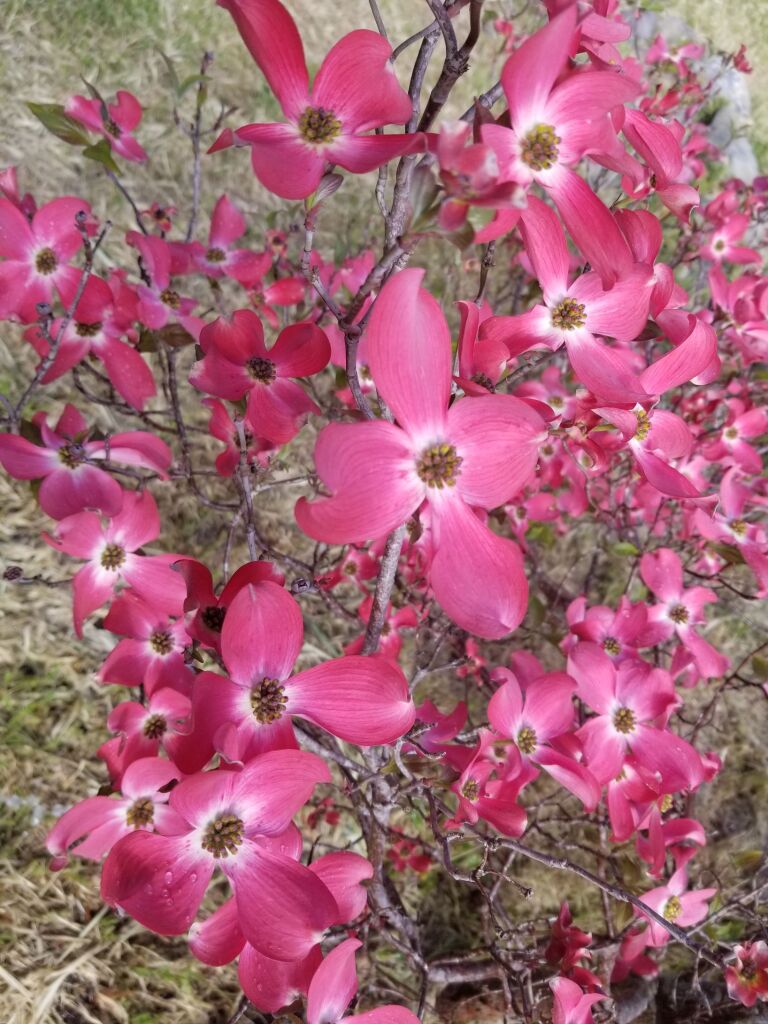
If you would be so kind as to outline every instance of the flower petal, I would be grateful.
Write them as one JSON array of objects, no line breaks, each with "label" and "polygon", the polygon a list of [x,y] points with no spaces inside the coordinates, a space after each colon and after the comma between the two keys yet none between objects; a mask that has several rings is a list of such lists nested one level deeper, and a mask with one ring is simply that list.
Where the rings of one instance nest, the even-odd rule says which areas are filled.
[{"label": "flower petal", "polygon": [[366,336],[368,363],[377,388],[399,422],[410,434],[426,443],[441,440],[450,393],[452,352],[448,326],[437,302],[421,285],[425,271],[418,269],[406,269],[388,280],[382,289],[374,306]]},{"label": "flower petal", "polygon": [[[498,639],[512,631],[520,624],[527,610],[528,587],[520,551],[516,544],[493,533],[459,497],[431,505],[436,549],[431,568],[430,581],[436,599],[451,619],[462,628],[483,638]],[[470,401],[487,401],[483,398]]]},{"label": "flower petal", "polygon": [[290,674],[303,644],[303,619],[298,604],[290,594],[278,585],[266,581],[255,586],[249,585],[240,590],[228,607],[222,630],[221,648],[225,664],[234,682],[247,686],[264,678],[283,680]]},{"label": "flower petal", "polygon": [[392,743],[406,733],[415,720],[415,709],[409,693],[406,679],[398,666],[386,659],[352,655],[322,663],[294,676],[285,687],[290,700],[287,709],[290,713],[307,718],[341,739],[362,746],[368,746]]}]

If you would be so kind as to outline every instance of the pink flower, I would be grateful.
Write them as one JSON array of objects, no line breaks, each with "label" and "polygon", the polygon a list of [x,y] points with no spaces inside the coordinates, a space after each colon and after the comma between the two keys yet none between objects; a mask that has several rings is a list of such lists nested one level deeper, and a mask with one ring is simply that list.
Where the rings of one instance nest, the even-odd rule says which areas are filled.
[{"label": "pink flower", "polygon": [[342,1021],[355,1021],[359,1024],[419,1024],[419,1019],[410,1011],[401,1006],[389,1005],[359,1014],[345,1015],[345,1011],[357,992],[358,983],[355,965],[355,953],[363,944],[355,938],[349,938],[333,949],[324,959],[316,971],[309,987],[306,1012],[307,1024],[338,1024]]},{"label": "pink flower", "polygon": [[[626,596],[621,597],[617,611],[605,606],[595,606],[587,608],[587,598],[581,595],[569,605],[566,615],[571,631],[579,640],[586,640],[598,644],[613,660],[620,661],[636,656],[639,638],[647,622],[647,609],[643,603],[632,604]],[[564,649],[572,649],[574,640],[563,641]]]},{"label": "pink flower", "polygon": [[255,585],[266,580],[282,586],[284,577],[271,562],[265,561],[250,562],[238,569],[230,578],[217,597],[214,591],[212,576],[207,567],[193,559],[181,559],[171,566],[185,579],[187,594],[184,604],[184,611],[187,617],[186,632],[205,646],[220,650],[221,633],[227,610],[236,594],[247,585]]},{"label": "pink flower", "polygon": [[295,510],[299,526],[311,537],[331,543],[357,542],[380,537],[407,520],[418,508],[431,522],[433,552],[429,580],[437,601],[458,625],[482,637],[501,637],[516,627],[526,611],[527,587],[518,546],[493,534],[473,509],[493,509],[511,498],[531,478],[545,433],[545,422],[526,404],[505,394],[461,399],[448,408],[451,378],[451,346],[447,325],[435,300],[419,287],[424,271],[407,269],[389,280],[378,297],[367,331],[369,365],[378,389],[400,426],[383,421],[330,425],[321,432],[315,451],[316,470],[333,495],[310,503],[301,498]]},{"label": "pink flower", "polygon": [[551,673],[541,676],[526,687],[524,695],[515,676],[506,670],[499,669],[506,681],[494,694],[488,706],[489,722],[498,733],[513,740],[525,767],[531,762],[543,768],[557,781],[580,799],[588,811],[594,810],[600,798],[600,787],[591,773],[574,759],[556,748],[553,742],[573,729],[575,713],[572,696],[576,688],[575,680],[564,673]]},{"label": "pink flower", "polygon": [[[445,823],[447,829],[455,828],[465,821],[475,824],[482,818],[504,835],[521,836],[525,830],[527,822],[527,811],[517,802],[521,790],[531,779],[531,774],[522,770],[522,763],[514,748],[510,748],[509,760],[506,764],[497,762],[492,747],[498,738],[491,730],[480,729],[478,744],[456,782],[450,787],[457,797],[457,806],[454,818]],[[466,761],[466,748],[453,748]]]},{"label": "pink flower", "polygon": [[511,355],[517,355],[536,345],[543,344],[555,350],[564,344],[575,376],[598,397],[606,401],[631,402],[647,397],[640,380],[632,368],[626,354],[599,341],[594,335],[610,336],[622,342],[634,339],[646,324],[652,284],[649,269],[641,265],[627,268],[621,280],[605,291],[596,273],[581,274],[569,288],[568,282],[570,259],[563,230],[554,212],[541,200],[529,195],[528,206],[521,216],[521,233],[536,276],[543,290],[545,304],[535,306],[525,314],[513,317],[494,317],[484,325],[482,337],[506,342]]},{"label": "pink flower", "polygon": [[26,323],[38,320],[37,303],[52,303],[54,294],[60,292],[68,282],[74,292],[81,277],[81,270],[68,264],[82,246],[82,237],[75,220],[77,214],[90,212],[90,205],[77,197],[67,196],[50,201],[37,211],[30,222],[16,206],[5,198],[0,199],[0,286],[0,319],[7,319],[16,316]]},{"label": "pink flower", "polygon": [[[153,374],[138,351],[121,339],[138,314],[135,300],[130,310],[125,309],[126,290],[123,282],[115,274],[109,283],[92,274],[89,278],[69,322],[65,325],[59,317],[50,324],[48,335],[55,339],[61,334],[58,351],[51,365],[41,379],[44,384],[54,381],[92,354],[101,361],[115,390],[134,408],[142,410],[147,400],[156,393]],[[29,328],[25,335],[42,359],[48,355],[51,343],[36,324]],[[77,280],[65,279],[59,289],[63,305],[68,311],[72,309],[79,284]],[[118,305],[118,297],[122,298],[122,309]]]},{"label": "pink flower", "polygon": [[569,656],[568,669],[577,681],[577,694],[598,716],[587,720],[577,734],[583,745],[587,766],[600,783],[606,783],[620,775],[627,755],[631,752],[640,764],[652,772],[658,772],[667,786],[672,790],[693,788],[704,779],[700,757],[690,744],[655,723],[666,718],[678,701],[669,674],[640,662],[624,662],[615,667],[607,654],[594,644],[579,643]]},{"label": "pink flower", "polygon": [[758,406],[749,408],[745,402],[739,399],[733,399],[728,402],[728,414],[719,438],[703,448],[703,456],[712,461],[723,460],[727,464],[736,464],[746,473],[760,474],[762,469],[762,460],[758,451],[749,441],[768,432],[768,410]]},{"label": "pink flower", "polygon": [[725,971],[725,979],[730,997],[747,1007],[752,1007],[758,999],[765,1001],[768,997],[768,947],[763,940],[736,946],[734,950],[735,963],[728,966]]},{"label": "pink flower", "polygon": [[150,492],[132,493],[124,494],[122,510],[104,526],[100,517],[90,511],[70,516],[60,521],[53,537],[43,533],[43,539],[53,547],[69,555],[86,560],[88,564],[77,572],[73,580],[73,613],[75,632],[81,637],[84,619],[112,596],[117,586],[126,583],[149,602],[165,608],[181,607],[185,594],[184,581],[171,569],[169,563],[178,559],[173,555],[150,556],[136,553],[144,545],[157,538],[160,532],[159,513]]},{"label": "pink flower", "polygon": [[52,870],[59,870],[66,865],[69,851],[84,859],[101,860],[118,840],[138,830],[166,830],[170,832],[183,823],[176,813],[168,806],[169,792],[159,792],[180,776],[178,769],[169,761],[150,756],[134,761],[126,771],[121,783],[122,795],[116,799],[109,796],[98,796],[87,798],[65,812],[58,820],[46,837],[46,846],[53,858],[50,865]]},{"label": "pink flower", "polygon": [[257,253],[247,249],[234,248],[234,243],[246,232],[246,223],[242,214],[226,194],[219,197],[213,209],[207,247],[199,243],[193,243],[193,256],[197,269],[209,277],[216,278],[227,276],[245,285],[250,285],[260,280],[273,264],[271,254],[267,252]]},{"label": "pink flower", "polygon": [[466,394],[482,396],[489,392],[493,393],[509,361],[509,350],[502,340],[478,336],[482,325],[493,314],[487,303],[481,309],[475,302],[459,301],[457,305],[460,318],[460,327],[458,343],[458,374],[455,378]]},{"label": "pink flower", "polygon": [[142,107],[134,95],[124,90],[119,90],[113,103],[106,104],[95,98],[88,99],[78,94],[68,100],[65,106],[66,113],[90,129],[103,135],[109,143],[112,150],[126,159],[135,162],[144,162],[147,158],[147,154],[135,138],[133,134],[140,122],[142,114]]},{"label": "pink flower", "polygon": [[[239,924],[236,900],[230,899],[205,921],[193,923],[190,932],[190,948],[194,955],[204,963],[216,966],[225,964],[239,956],[238,977],[244,992],[256,1008],[266,1013],[275,1013],[301,996],[305,996],[312,978],[322,961],[321,947],[316,944],[304,958],[294,961],[278,961],[265,956],[247,942]],[[333,852],[320,857],[309,865],[309,870],[319,878],[331,893],[337,904],[339,920],[345,922],[358,917],[366,907],[367,891],[361,883],[371,878],[373,869],[369,861],[353,852]],[[301,854],[301,837],[296,829],[295,834],[296,843],[287,842],[285,853],[297,861]],[[280,841],[286,843],[285,835]]]},{"label": "pink flower", "polygon": [[54,429],[49,428],[44,412],[33,416],[33,425],[39,429],[42,446],[14,434],[0,434],[0,462],[8,473],[16,479],[42,479],[38,497],[42,510],[52,517],[59,520],[87,509],[96,509],[107,515],[116,515],[122,507],[124,491],[112,476],[98,468],[98,463],[108,457],[111,462],[148,467],[164,478],[171,462],[171,453],[165,442],[148,432],[134,431],[110,436],[109,443],[88,440],[88,426],[79,411],[73,405],[66,405]]},{"label": "pink flower", "polygon": [[549,984],[554,996],[552,1024],[593,1024],[593,1019],[591,1007],[596,1003],[604,1000],[608,997],[601,993],[584,993],[578,984],[568,978],[560,977],[551,980]]},{"label": "pink flower", "polygon": [[161,747],[168,755],[171,762],[186,773],[199,770],[202,766],[184,739],[190,734],[192,705],[189,696],[170,686],[156,687],[143,705],[136,700],[119,703],[108,716],[107,724],[110,731],[119,735],[100,746],[98,754],[107,764],[113,784],[121,787],[127,770],[137,759],[157,755]]},{"label": "pink flower", "polygon": [[113,600],[104,622],[104,628],[117,635],[123,637],[103,663],[99,673],[99,681],[135,687],[144,686],[149,696],[162,687],[173,686],[177,677],[182,674],[185,661],[185,649],[189,641],[183,620],[174,620],[166,609],[167,605],[158,597],[150,604],[132,590],[127,590]]},{"label": "pink flower", "polygon": [[220,318],[207,325],[200,334],[200,344],[205,357],[193,366],[190,381],[196,388],[234,402],[247,396],[247,423],[255,435],[283,445],[297,434],[299,422],[311,412],[319,413],[319,409],[302,388],[290,378],[310,376],[326,367],[330,357],[330,347],[324,332],[314,324],[307,322],[290,325],[284,328],[271,348],[266,348],[261,322],[254,312],[245,309],[235,311],[230,320]]},{"label": "pink flower", "polygon": [[735,546],[753,573],[758,583],[758,596],[764,596],[768,591],[768,539],[764,528],[761,524],[748,522],[745,511],[747,504],[754,499],[752,491],[741,482],[742,474],[736,466],[724,474],[721,482],[719,510],[711,516],[703,509],[697,509],[694,515],[694,523],[699,533],[706,539],[718,541]]},{"label": "pink flower", "polygon": [[[699,923],[706,917],[708,910],[707,902],[718,892],[716,888],[709,888],[687,892],[688,881],[685,868],[678,868],[666,884],[644,893],[640,898],[643,903],[671,923],[683,928]],[[655,921],[649,918],[649,925],[646,937],[646,943],[654,947],[662,946],[669,941],[669,932]]]},{"label": "pink flower", "polygon": [[577,5],[571,4],[531,37],[507,60],[500,79],[509,105],[510,128],[497,124],[483,125],[480,135],[496,152],[503,179],[516,181],[527,186],[536,181],[551,194],[570,232],[587,259],[608,287],[631,271],[632,261],[630,251],[609,211],[583,179],[570,168],[586,154],[616,149],[626,158],[617,141],[607,113],[636,96],[640,87],[626,76],[610,71],[581,71],[562,77],[577,41]]},{"label": "pink flower", "polygon": [[240,927],[246,939],[259,951],[276,960],[297,960],[307,955],[329,925],[338,921],[338,904],[318,876],[275,847],[273,840],[289,830],[292,818],[319,783],[331,781],[324,761],[304,751],[283,750],[265,753],[239,772],[222,768],[188,777],[173,790],[168,803],[181,820],[171,834],[135,832],[114,845],[102,869],[102,899],[126,911],[143,925],[163,935],[184,934],[193,922],[216,866],[220,868],[233,884]]},{"label": "pink flower", "polygon": [[661,548],[643,555],[640,565],[642,579],[660,602],[649,609],[645,639],[648,646],[676,635],[680,641],[691,653],[702,676],[706,678],[723,676],[730,663],[729,659],[720,653],[694,629],[696,625],[704,623],[703,611],[706,604],[717,601],[717,595],[710,589],[703,587],[684,588],[682,564],[678,555],[669,548]]},{"label": "pink flower", "polygon": [[144,235],[136,231],[129,231],[126,235],[126,242],[138,250],[149,282],[137,286],[138,300],[138,316],[142,324],[154,331],[176,321],[197,340],[203,322],[190,314],[197,304],[194,299],[181,296],[177,290],[171,286],[172,266],[172,250],[166,241],[155,236]]},{"label": "pink flower", "polygon": [[346,741],[365,746],[393,742],[409,730],[416,716],[406,681],[399,667],[386,659],[355,656],[333,659],[291,676],[291,672],[303,646],[303,620],[298,604],[287,592],[274,583],[267,581],[244,587],[230,602],[221,632],[221,650],[229,679],[206,672],[197,677],[195,696],[195,716],[202,734],[229,760],[245,760],[262,750],[296,745],[290,718],[295,715],[309,720]]},{"label": "pink flower", "polygon": [[327,164],[336,164],[354,173],[365,173],[421,145],[420,135],[371,135],[366,133],[389,124],[404,124],[411,118],[412,106],[409,96],[399,84],[390,62],[392,51],[387,41],[371,30],[357,30],[343,37],[329,52],[310,87],[301,39],[292,17],[278,0],[218,0],[219,4],[230,12],[244,41],[279,102],[288,123],[246,125],[214,143],[213,150],[234,142],[250,146],[253,171],[265,187],[283,198],[297,199],[309,196],[317,189]]}]

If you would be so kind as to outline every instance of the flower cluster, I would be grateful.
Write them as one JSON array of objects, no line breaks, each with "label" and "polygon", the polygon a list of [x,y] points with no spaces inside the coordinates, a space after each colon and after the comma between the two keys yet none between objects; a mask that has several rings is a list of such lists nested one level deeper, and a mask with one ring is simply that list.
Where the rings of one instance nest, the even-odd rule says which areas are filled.
[{"label": "flower cluster", "polygon": [[[768,596],[768,535],[759,518],[768,498],[762,457],[768,417],[758,389],[768,357],[768,285],[757,249],[768,189],[729,179],[703,206],[696,187],[717,155],[705,132],[710,83],[697,46],[671,51],[660,36],[642,59],[624,54],[631,29],[614,2],[543,2],[544,25],[523,40],[501,20],[501,81],[459,122],[437,119],[478,38],[480,3],[471,3],[468,41],[459,48],[454,27],[464,5],[429,4],[434,16],[406,91],[385,34],[358,28],[334,44],[310,84],[300,33],[279,0],[221,0],[283,112],[281,123],[201,127],[202,88],[193,128],[195,203],[186,237],[176,227],[177,208],[150,194],[122,240],[128,260],[104,258],[107,230],[82,198],[21,196],[14,168],[0,175],[0,316],[40,360],[18,399],[4,394],[0,462],[11,477],[32,482],[41,509],[54,521],[42,540],[72,560],[73,631],[81,638],[97,627],[116,638],[97,675],[118,694],[98,753],[110,783],[60,817],[46,840],[55,870],[74,856],[100,862],[102,899],[161,935],[188,935],[190,952],[206,965],[236,964],[244,995],[265,1014],[304,1002],[307,1024],[353,1021],[410,1024],[419,1017],[399,1004],[345,1016],[357,990],[356,951],[374,959],[382,930],[420,977],[422,1018],[431,984],[480,978],[462,959],[429,961],[421,917],[397,889],[439,873],[480,890],[498,937],[516,934],[497,896],[508,869],[494,859],[500,851],[571,872],[632,907],[618,941],[611,922],[602,942],[573,925],[568,905],[530,953],[495,940],[487,974],[517,1007],[509,981],[522,959],[559,1024],[584,1024],[628,975],[653,976],[671,939],[723,973],[729,994],[748,1006],[768,996],[766,944],[744,930],[732,964],[685,932],[706,920],[718,888],[704,884],[694,859],[708,841],[695,801],[721,770],[724,751],[700,737],[725,691],[762,685],[707,612],[733,593],[751,601]],[[383,169],[375,192],[384,216],[384,245],[331,261],[315,249],[315,233],[347,175],[380,169],[399,159],[389,206]],[[71,143],[99,135],[94,151],[113,180],[115,159],[143,162],[140,102],[123,89],[110,104],[94,91],[70,99],[57,116]],[[229,147],[249,147],[255,178],[278,198],[303,201],[296,231],[254,226],[230,193],[218,197],[199,241],[199,175],[206,159],[241,164]],[[483,247],[478,294],[438,295],[429,267],[406,266],[424,240]],[[170,553],[173,488],[193,500],[205,529]],[[422,111],[421,85],[439,31],[447,48],[444,67]],[[600,867],[562,858],[566,822],[574,825],[573,849],[599,856]],[[280,540],[266,492],[304,489],[279,508]],[[547,548],[576,563],[552,582]],[[36,399],[64,397],[64,408],[32,411]],[[521,985],[521,1014],[532,1017],[531,986]],[[699,719],[687,713],[687,701],[707,694]],[[223,561],[207,542],[224,531]],[[469,872],[450,853],[464,842]]]}]

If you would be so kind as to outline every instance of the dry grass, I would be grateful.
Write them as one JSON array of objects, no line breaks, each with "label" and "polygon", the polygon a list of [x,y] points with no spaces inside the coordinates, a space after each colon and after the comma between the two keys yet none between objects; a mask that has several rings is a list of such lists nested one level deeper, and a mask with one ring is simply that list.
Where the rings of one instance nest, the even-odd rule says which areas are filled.
[{"label": "dry grass", "polygon": [[[43,848],[45,830],[62,808],[96,791],[105,775],[93,751],[105,737],[104,719],[118,697],[97,686],[93,672],[110,646],[107,637],[91,626],[83,643],[72,640],[68,589],[0,585],[0,780],[0,1019],[11,1024],[223,1024],[238,1002],[233,970],[208,970],[188,957],[184,940],[163,940],[103,909],[98,898],[98,867],[77,863],[58,875],[48,873]],[[77,90],[81,72],[109,93],[121,86],[136,92],[147,106],[143,136],[153,157],[148,169],[126,168],[125,178],[144,206],[155,200],[185,205],[190,173],[187,145],[169,129],[171,100],[160,47],[178,64],[180,77],[194,72],[204,48],[215,51],[212,92],[217,101],[239,105],[243,121],[263,116],[271,102],[225,12],[206,0],[3,0],[4,35],[0,41],[0,165],[20,164],[23,183],[42,198],[66,191],[93,197],[98,213],[114,218],[117,236],[132,225],[128,208],[106,186],[99,169],[42,131],[21,100],[61,101]],[[733,701],[731,734],[711,732],[711,746],[729,755],[729,769],[716,789],[704,792],[693,809],[712,825],[716,840],[702,860],[703,877],[735,878],[734,851],[764,846],[766,782],[757,751],[764,749],[765,712]],[[0,476],[0,548],[3,564],[21,564],[27,576],[63,577],[71,567],[39,542],[40,531],[50,525],[37,508],[29,488]],[[343,30],[369,23],[367,0],[294,0],[292,4],[313,62]],[[241,205],[257,228],[275,204],[251,178],[244,153],[224,153],[206,162],[204,209],[225,188]],[[179,499],[161,490],[168,548],[221,553],[224,539],[187,497]],[[345,183],[345,220],[323,227],[319,242],[330,255],[378,230],[367,183]],[[463,935],[468,907],[461,892],[442,883],[420,893],[438,954],[449,950]],[[686,17],[732,49],[749,37],[768,5],[765,0],[730,5],[727,25],[714,21],[720,5],[684,2]],[[535,913],[552,913],[565,893],[587,919],[599,909],[593,895],[526,868],[519,878],[537,888]],[[455,114],[496,77],[495,39],[488,32],[451,108]],[[752,612],[734,603],[721,610],[720,630],[737,653],[765,631],[765,622],[749,622]],[[16,328],[3,324],[0,331],[0,388],[33,365]],[[423,23],[422,5],[414,0],[382,0],[381,6],[393,38],[401,38]],[[569,568],[569,583],[586,571],[583,543],[541,552],[556,580]],[[285,533],[291,499],[274,493],[263,501],[264,522],[274,540]],[[325,620],[308,606],[307,631],[318,654],[338,654],[341,636],[327,634]],[[499,1020],[496,1010],[467,998],[454,1004],[457,1021]],[[288,472],[300,471],[306,466],[306,444],[286,454]],[[441,277],[459,276],[459,258],[451,254]],[[515,914],[530,916],[533,907],[510,898]],[[756,118],[764,132],[765,100],[757,95]],[[764,82],[766,60],[752,82]]]}]

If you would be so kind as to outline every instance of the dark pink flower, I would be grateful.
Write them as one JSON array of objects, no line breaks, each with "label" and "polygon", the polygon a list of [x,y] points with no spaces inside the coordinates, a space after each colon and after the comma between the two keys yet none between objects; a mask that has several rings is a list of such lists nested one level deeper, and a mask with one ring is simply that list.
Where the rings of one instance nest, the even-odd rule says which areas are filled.
[{"label": "dark pink flower", "polygon": [[587,153],[597,158],[606,151],[617,161],[627,156],[618,144],[608,112],[636,96],[640,87],[627,76],[612,71],[580,71],[563,76],[577,41],[577,5],[570,4],[530,38],[508,59],[500,77],[509,106],[510,128],[497,123],[482,126],[482,140],[495,149],[503,179],[513,180],[527,186],[536,181],[550,193],[578,246],[608,287],[631,271],[632,255],[609,211],[583,179],[571,169]]},{"label": "dark pink flower", "polygon": [[355,963],[355,953],[363,945],[357,938],[349,938],[333,949],[324,959],[316,971],[309,987],[306,1012],[307,1024],[338,1024],[342,1021],[354,1021],[358,1024],[419,1024],[419,1018],[402,1006],[390,1005],[359,1014],[346,1015],[345,1012],[357,991],[358,985]]},{"label": "dark pink flower", "polygon": [[765,1001],[768,997],[768,946],[763,940],[736,946],[734,950],[735,962],[725,968],[725,980],[730,997],[748,1008],[754,1006],[757,1000]]},{"label": "dark pink flower", "polygon": [[228,759],[242,761],[263,750],[295,745],[291,716],[304,717],[346,741],[365,746],[393,742],[409,730],[416,716],[406,680],[398,666],[386,659],[355,656],[333,659],[291,676],[303,644],[303,621],[299,605],[287,592],[272,582],[267,581],[243,587],[229,603],[221,634],[221,651],[229,679],[205,671],[197,679],[195,694],[195,715],[201,734]]},{"label": "dark pink flower", "polygon": [[81,637],[84,619],[109,599],[120,584],[128,584],[151,604],[171,610],[182,607],[185,595],[184,581],[169,566],[179,557],[171,554],[150,556],[137,553],[140,548],[158,537],[160,530],[159,513],[150,492],[124,494],[122,509],[105,526],[99,516],[91,512],[84,512],[61,519],[53,537],[43,533],[43,539],[53,547],[71,556],[86,560],[87,564],[77,572],[73,580],[73,616],[76,634]]},{"label": "dark pink flower", "polygon": [[552,742],[573,730],[575,713],[572,697],[576,688],[576,681],[564,673],[551,673],[541,676],[526,687],[524,695],[515,675],[499,668],[507,681],[494,693],[488,707],[489,722],[497,732],[513,741],[525,766],[529,762],[543,768],[557,781],[580,799],[588,811],[594,810],[600,798],[600,787],[590,771],[573,758],[559,750]]},{"label": "dark pink flower", "polygon": [[628,267],[620,280],[607,292],[596,273],[581,274],[570,287],[568,283],[570,259],[563,230],[554,212],[541,200],[529,195],[527,208],[521,215],[521,233],[536,276],[542,288],[545,303],[515,317],[494,317],[483,326],[483,337],[506,342],[511,355],[517,355],[536,345],[545,345],[555,350],[564,344],[576,378],[602,400],[626,403],[646,399],[646,392],[626,353],[599,341],[595,335],[609,336],[624,342],[634,339],[645,325],[648,314],[652,281],[649,268],[639,264]]},{"label": "dark pink flower", "polygon": [[164,830],[170,832],[184,823],[173,810],[167,806],[169,797],[166,786],[181,775],[174,764],[157,757],[150,756],[134,761],[126,771],[121,784],[122,794],[115,798],[111,796],[98,796],[87,798],[68,810],[58,820],[46,837],[46,845],[53,858],[50,865],[53,870],[59,870],[66,865],[69,852],[86,859],[101,860],[118,840],[138,830]]},{"label": "dark pink flower", "polygon": [[[301,996],[306,996],[311,979],[322,961],[320,945],[314,946],[304,958],[296,961],[278,961],[265,956],[247,942],[239,924],[236,900],[230,899],[205,921],[193,924],[190,930],[190,950],[202,962],[216,966],[225,964],[239,956],[238,977],[244,992],[257,1009],[267,1013],[275,1013]],[[353,852],[333,852],[314,860],[308,867],[327,887],[337,902],[339,922],[351,921],[362,913],[367,904],[367,891],[361,883],[370,879],[373,869],[369,861]],[[301,854],[301,836],[295,831],[296,842],[293,846],[289,841],[284,852],[298,861]]]},{"label": "dark pink flower", "polygon": [[77,214],[90,212],[90,205],[77,197],[66,196],[51,201],[37,210],[31,221],[8,199],[0,197],[0,318],[5,319],[16,316],[26,323],[38,320],[37,303],[52,303],[55,292],[59,294],[67,283],[75,290],[83,272],[68,263],[82,246],[82,237],[75,220]]},{"label": "dark pink flower", "polygon": [[322,431],[315,450],[316,469],[333,496],[309,503],[302,498],[296,506],[297,522],[311,537],[331,543],[359,542],[385,535],[418,510],[431,521],[432,554],[429,580],[437,600],[457,624],[482,637],[501,637],[519,625],[527,605],[527,588],[518,546],[492,533],[473,509],[497,508],[523,487],[534,471],[540,445],[546,436],[544,420],[526,404],[505,394],[461,399],[448,408],[451,382],[451,346],[447,325],[435,300],[420,287],[423,270],[405,270],[389,280],[378,297],[366,334],[369,365],[378,390],[398,421],[399,427],[384,421],[330,425]]},{"label": "dark pink flower", "polygon": [[159,934],[174,935],[185,933],[194,920],[215,868],[220,867],[233,884],[240,928],[246,939],[259,951],[276,960],[297,960],[305,957],[339,915],[336,901],[317,875],[280,850],[280,838],[291,826],[291,819],[309,797],[317,784],[331,781],[324,761],[304,751],[283,750],[262,754],[241,771],[218,769],[188,777],[171,792],[169,806],[182,820],[171,834],[135,832],[114,845],[102,869],[102,898],[108,903],[122,908],[141,923]]},{"label": "dark pink flower", "polygon": [[247,286],[257,283],[272,266],[272,255],[267,252],[256,252],[241,248],[235,248],[235,243],[246,231],[246,219],[225,193],[217,201],[213,209],[207,246],[194,242],[193,256],[197,269],[209,277],[218,278],[227,276]]},{"label": "dark pink flower", "polygon": [[184,611],[187,617],[186,628],[188,635],[206,646],[220,650],[221,633],[227,610],[236,594],[247,585],[255,585],[266,580],[282,586],[285,578],[270,561],[255,561],[242,566],[233,574],[217,596],[214,590],[211,573],[205,565],[193,559],[181,559],[173,564],[173,568],[183,577],[187,587],[187,594],[184,604]]},{"label": "dark pink flower", "polygon": [[126,90],[118,90],[114,102],[106,104],[95,98],[89,99],[80,95],[76,95],[68,100],[65,106],[66,113],[90,129],[103,135],[109,143],[112,150],[127,160],[141,162],[147,160],[147,154],[135,138],[134,133],[140,122],[142,114],[142,108],[136,97]]},{"label": "dark pink flower", "polygon": [[98,467],[100,462],[108,457],[111,462],[148,467],[164,478],[171,462],[171,452],[165,442],[150,433],[138,431],[112,435],[108,441],[88,441],[88,426],[76,407],[66,405],[54,429],[49,428],[44,412],[32,417],[44,445],[37,445],[23,437],[12,434],[0,434],[0,462],[9,474],[17,479],[42,479],[38,497],[42,510],[52,517],[59,520],[87,509],[96,509],[107,515],[116,515],[122,507],[124,491],[113,477]]},{"label": "dark pink flower", "polygon": [[[717,892],[717,888],[707,888],[688,892],[687,874],[684,868],[678,868],[666,884],[644,893],[640,898],[643,903],[671,923],[683,928],[698,923],[706,917],[708,910],[708,902]],[[645,938],[646,944],[656,947],[666,944],[670,937],[669,932],[661,925],[649,918],[649,925]]]},{"label": "dark pink flower", "polygon": [[703,780],[703,770],[700,757],[691,745],[665,728],[656,726],[657,721],[664,721],[678,702],[671,678],[664,670],[654,669],[642,662],[623,662],[615,667],[607,654],[595,645],[585,642],[577,645],[568,659],[569,672],[577,680],[579,697],[597,714],[580,728],[577,734],[582,742],[587,766],[600,783],[606,783],[620,774],[629,752],[647,769],[660,774],[666,786],[673,790],[693,788]]},{"label": "dark pink flower", "polygon": [[246,125],[215,143],[214,149],[234,142],[250,146],[254,173],[267,189],[284,198],[297,199],[309,196],[317,189],[327,164],[336,164],[354,173],[365,173],[421,145],[420,135],[372,135],[367,133],[389,124],[405,124],[412,115],[411,99],[397,81],[390,59],[393,51],[385,39],[371,30],[357,30],[343,37],[330,51],[317,73],[311,90],[301,39],[293,19],[279,0],[218,0],[219,4],[230,12],[248,49],[262,71],[283,110],[287,123]]},{"label": "dark pink flower", "polygon": [[149,695],[161,688],[174,685],[176,678],[182,675],[185,661],[185,649],[189,641],[183,620],[173,618],[166,609],[167,605],[158,596],[150,603],[129,588],[113,600],[104,622],[104,628],[117,635],[123,637],[105,660],[99,671],[99,681],[135,687],[143,686]]},{"label": "dark pink flower", "polygon": [[235,311],[230,320],[220,318],[206,326],[200,334],[200,345],[205,356],[193,368],[190,381],[196,388],[232,401],[248,398],[246,421],[255,435],[279,444],[286,443],[294,437],[303,418],[319,409],[302,388],[290,378],[310,376],[326,367],[330,357],[330,347],[324,332],[310,321],[284,327],[271,349],[266,347],[261,322],[254,312],[244,309]]},{"label": "dark pink flower", "polygon": [[[155,395],[156,388],[152,372],[140,353],[123,339],[127,331],[138,317],[137,303],[131,294],[130,308],[126,308],[128,296],[126,283],[114,273],[108,282],[91,274],[73,311],[73,316],[66,325],[58,318],[54,319],[48,330],[49,337],[60,338],[57,354],[41,380],[45,384],[57,379],[92,354],[101,361],[115,390],[134,408],[142,410],[148,399]],[[43,359],[49,354],[50,344],[40,327],[35,324],[24,335]],[[79,281],[66,279],[59,288],[63,305],[68,311],[73,309]]]},{"label": "dark pink flower", "polygon": [[730,663],[729,659],[720,653],[696,631],[695,626],[705,622],[703,612],[706,604],[717,601],[717,596],[711,589],[698,586],[686,589],[684,585],[682,564],[678,555],[669,548],[661,548],[643,555],[640,565],[642,579],[660,602],[649,608],[645,644],[649,645],[657,643],[676,635],[680,641],[693,655],[700,673],[705,678],[718,677],[724,674]]}]

